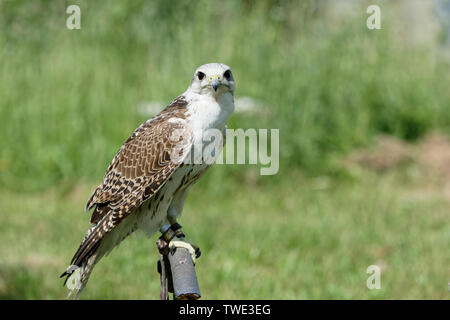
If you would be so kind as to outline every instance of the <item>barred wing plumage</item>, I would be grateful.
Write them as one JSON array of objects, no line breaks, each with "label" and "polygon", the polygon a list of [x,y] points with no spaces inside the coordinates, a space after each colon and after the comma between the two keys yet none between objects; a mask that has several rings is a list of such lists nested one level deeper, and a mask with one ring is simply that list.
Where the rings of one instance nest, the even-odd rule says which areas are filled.
[{"label": "barred wing plumage", "polygon": [[112,161],[107,170],[102,184],[98,186],[89,199],[86,206],[86,210],[94,209],[90,220],[94,225],[83,240],[72,260],[72,265],[81,266],[98,247],[103,237],[144,202],[159,190],[183,161],[192,145],[192,133],[185,123],[186,101],[180,96],[156,116],[139,126],[122,146]]}]

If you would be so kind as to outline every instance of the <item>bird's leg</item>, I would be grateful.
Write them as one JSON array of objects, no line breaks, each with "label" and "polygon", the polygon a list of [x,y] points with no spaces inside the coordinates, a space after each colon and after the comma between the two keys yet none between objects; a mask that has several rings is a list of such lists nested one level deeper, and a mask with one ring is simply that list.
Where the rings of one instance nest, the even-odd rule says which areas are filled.
[{"label": "bird's leg", "polygon": [[193,263],[196,264],[196,259],[200,257],[201,252],[198,246],[194,243],[185,240],[185,235],[182,231],[181,225],[176,222],[176,220],[169,219],[171,226],[167,224],[163,225],[160,229],[162,234],[162,238],[167,242],[170,250],[174,250],[178,247],[187,249],[191,255]]},{"label": "bird's leg", "polygon": [[186,249],[190,252],[194,264],[196,263],[196,259],[200,257],[201,253],[200,248],[194,243],[190,241],[185,240],[185,235],[182,230],[182,226],[176,222],[172,224],[171,224],[170,228],[175,233],[175,237],[173,238],[169,244],[169,249],[174,249],[178,247],[182,247]]}]

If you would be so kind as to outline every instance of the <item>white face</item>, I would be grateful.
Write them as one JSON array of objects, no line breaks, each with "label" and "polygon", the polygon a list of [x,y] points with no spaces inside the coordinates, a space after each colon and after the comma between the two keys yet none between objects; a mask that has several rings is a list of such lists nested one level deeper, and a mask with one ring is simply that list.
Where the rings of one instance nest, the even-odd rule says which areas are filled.
[{"label": "white face", "polygon": [[235,87],[235,81],[232,74],[231,69],[227,65],[218,63],[211,63],[200,66],[195,72],[193,79],[189,88],[189,90],[199,94],[216,96],[224,94],[229,93],[233,95]]}]

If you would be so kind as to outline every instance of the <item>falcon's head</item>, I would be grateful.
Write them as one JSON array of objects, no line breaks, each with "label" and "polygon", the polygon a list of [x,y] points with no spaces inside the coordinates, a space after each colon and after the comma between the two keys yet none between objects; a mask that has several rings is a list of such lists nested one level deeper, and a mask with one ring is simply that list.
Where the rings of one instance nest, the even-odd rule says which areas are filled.
[{"label": "falcon's head", "polygon": [[217,96],[222,94],[229,93],[233,95],[235,87],[235,81],[232,74],[230,67],[224,64],[218,63],[210,63],[201,66],[197,68],[194,74],[194,77],[188,90],[190,90],[198,94],[207,95]]}]

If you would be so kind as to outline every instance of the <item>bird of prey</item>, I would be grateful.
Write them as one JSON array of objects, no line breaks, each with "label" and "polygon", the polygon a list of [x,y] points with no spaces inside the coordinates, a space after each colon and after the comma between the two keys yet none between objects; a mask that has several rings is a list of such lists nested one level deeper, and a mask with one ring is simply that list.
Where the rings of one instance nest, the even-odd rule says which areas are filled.
[{"label": "bird of prey", "polygon": [[[202,145],[203,131],[211,129],[220,130],[224,143],[227,120],[234,110],[234,97],[235,81],[229,66],[219,63],[208,63],[197,68],[191,83],[187,90],[173,101],[156,116],[146,121],[136,129],[120,148],[110,164],[102,182],[95,190],[88,200],[86,206],[86,211],[93,209],[90,221],[92,225],[72,259],[71,264],[61,276],[67,276],[66,281],[76,270],[79,274],[79,285],[74,288],[71,293],[75,293],[77,298],[86,284],[95,264],[130,234],[139,229],[150,236],[159,230],[161,233],[175,235],[179,246],[189,245],[185,240],[177,219],[183,211],[184,203],[190,189],[206,171],[211,163],[186,161],[198,152],[195,149]],[[190,253],[195,250],[191,247]]]}]

